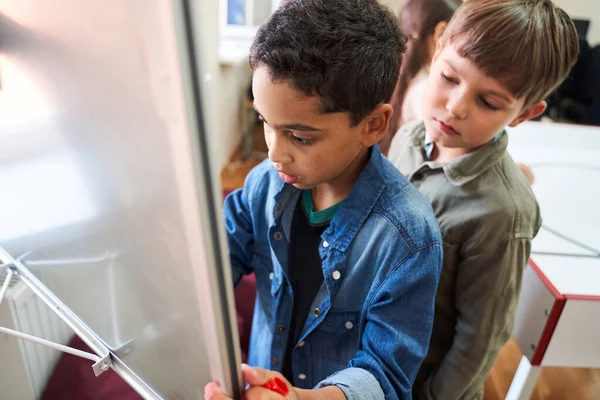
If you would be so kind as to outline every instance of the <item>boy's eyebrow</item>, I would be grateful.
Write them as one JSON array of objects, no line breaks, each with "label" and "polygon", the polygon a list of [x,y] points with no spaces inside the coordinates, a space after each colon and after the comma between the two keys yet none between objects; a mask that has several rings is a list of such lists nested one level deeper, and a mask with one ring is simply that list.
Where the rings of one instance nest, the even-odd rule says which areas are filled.
[{"label": "boy's eyebrow", "polygon": [[319,131],[319,129],[307,125],[299,124],[285,124],[283,125],[277,126],[277,128],[288,130],[305,131]]},{"label": "boy's eyebrow", "polygon": [[[508,103],[513,103],[513,101],[509,97],[502,93],[497,91],[491,90],[484,90],[485,94],[496,96]],[[456,69],[449,60],[445,59],[442,60],[456,73],[457,71]]]},{"label": "boy's eyebrow", "polygon": [[513,100],[512,100],[508,97],[502,93],[496,91],[490,90],[484,92],[487,94],[495,96],[500,98],[500,99],[505,101],[505,102],[510,104],[513,103]]},{"label": "boy's eyebrow", "polygon": [[[301,124],[284,124],[282,125],[275,126],[275,128],[288,130],[305,131],[319,131],[321,130],[307,125]],[[261,118],[269,125],[268,121],[264,118],[254,104],[254,109]]]},{"label": "boy's eyebrow", "polygon": [[444,58],[443,61],[455,72],[456,72],[456,68],[453,65],[449,60]]}]

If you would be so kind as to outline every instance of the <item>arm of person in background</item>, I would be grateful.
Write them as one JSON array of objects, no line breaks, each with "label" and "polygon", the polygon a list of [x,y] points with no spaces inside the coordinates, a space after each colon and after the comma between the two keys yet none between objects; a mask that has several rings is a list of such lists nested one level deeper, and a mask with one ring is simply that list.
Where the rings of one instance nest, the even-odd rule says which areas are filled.
[{"label": "arm of person in background", "polygon": [[533,184],[535,180],[535,176],[531,170],[527,165],[522,163],[518,163],[517,165],[531,186]]},{"label": "arm of person in background", "polygon": [[499,243],[497,242],[471,250],[458,265],[455,288],[456,292],[457,324],[453,344],[439,367],[426,383],[423,394],[426,399],[449,400],[480,398],[482,386],[499,352],[512,333],[515,311],[520,293],[523,271],[527,264],[531,250],[531,239],[518,238]]}]

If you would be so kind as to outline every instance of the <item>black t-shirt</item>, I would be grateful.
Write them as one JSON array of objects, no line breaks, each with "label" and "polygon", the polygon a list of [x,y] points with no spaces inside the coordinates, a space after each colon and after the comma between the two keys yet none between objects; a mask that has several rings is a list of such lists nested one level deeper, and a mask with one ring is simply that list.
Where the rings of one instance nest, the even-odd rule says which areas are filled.
[{"label": "black t-shirt", "polygon": [[321,234],[328,228],[330,220],[319,224],[312,224],[303,201],[303,196],[301,196],[295,208],[291,229],[289,270],[288,277],[294,293],[294,301],[285,354],[282,367],[282,373],[289,381],[293,382],[291,362],[291,353],[297,343],[313,302],[323,282],[323,274],[320,256],[318,251],[321,240]]}]

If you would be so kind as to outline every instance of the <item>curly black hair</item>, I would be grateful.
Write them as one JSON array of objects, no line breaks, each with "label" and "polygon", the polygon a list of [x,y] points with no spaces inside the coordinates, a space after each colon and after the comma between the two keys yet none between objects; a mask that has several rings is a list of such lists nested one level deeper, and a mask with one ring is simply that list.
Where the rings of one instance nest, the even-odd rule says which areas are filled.
[{"label": "curly black hair", "polygon": [[295,90],[307,96],[320,96],[324,112],[346,112],[350,114],[352,125],[356,126],[367,114],[380,104],[389,102],[398,78],[403,53],[406,47],[406,38],[401,32],[396,19],[392,12],[376,0],[287,0],[277,9],[266,23],[259,28],[251,48],[249,60],[252,70],[262,66],[267,66],[273,81],[287,80]]}]

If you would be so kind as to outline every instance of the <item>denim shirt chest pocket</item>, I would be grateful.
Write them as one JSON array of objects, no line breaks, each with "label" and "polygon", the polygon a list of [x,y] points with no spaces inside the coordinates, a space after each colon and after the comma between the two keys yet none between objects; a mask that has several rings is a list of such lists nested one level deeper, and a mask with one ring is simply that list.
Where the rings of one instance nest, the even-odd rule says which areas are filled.
[{"label": "denim shirt chest pocket", "polygon": [[323,320],[308,337],[310,341],[313,355],[324,362],[323,367],[329,362],[333,363],[331,368],[339,367],[340,363],[346,363],[354,358],[359,347],[359,330],[361,313],[361,309],[340,309],[330,308]]}]

